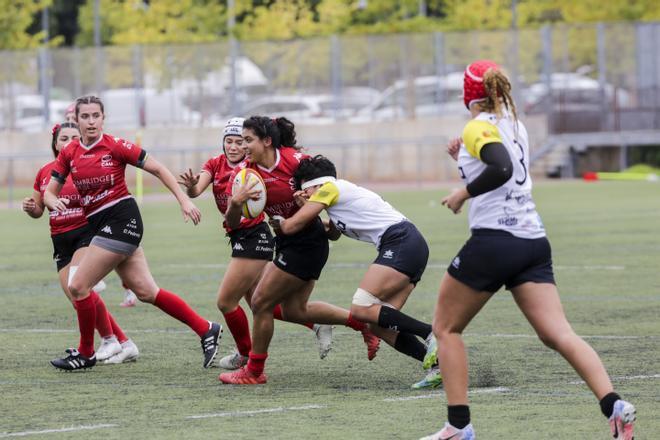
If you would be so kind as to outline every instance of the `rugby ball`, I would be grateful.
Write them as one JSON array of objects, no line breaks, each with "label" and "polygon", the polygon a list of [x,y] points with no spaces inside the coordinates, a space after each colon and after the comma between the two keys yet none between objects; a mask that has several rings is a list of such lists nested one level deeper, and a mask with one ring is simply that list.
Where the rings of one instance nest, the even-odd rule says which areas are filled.
[{"label": "rugby ball", "polygon": [[243,168],[238,172],[234,178],[232,186],[232,195],[240,186],[248,185],[255,181],[258,183],[252,188],[261,192],[259,198],[255,200],[249,199],[242,205],[242,215],[243,217],[252,219],[258,217],[262,212],[266,203],[266,187],[264,181],[257,171],[249,168]]}]

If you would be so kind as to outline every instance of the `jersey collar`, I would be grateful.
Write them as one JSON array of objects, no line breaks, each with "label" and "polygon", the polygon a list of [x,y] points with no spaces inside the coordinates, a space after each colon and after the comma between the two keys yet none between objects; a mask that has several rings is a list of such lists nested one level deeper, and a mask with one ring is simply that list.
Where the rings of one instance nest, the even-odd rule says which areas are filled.
[{"label": "jersey collar", "polygon": [[274,165],[270,168],[266,168],[258,164],[257,165],[259,168],[265,171],[270,173],[279,165],[280,159],[280,153],[279,148],[276,148],[275,151],[276,155],[276,159]]},{"label": "jersey collar", "polygon": [[102,139],[104,135],[101,131],[99,138],[93,143],[91,145],[87,146],[84,144],[83,144],[82,140],[79,141],[80,145],[85,149],[88,150],[92,148],[98,144]]}]

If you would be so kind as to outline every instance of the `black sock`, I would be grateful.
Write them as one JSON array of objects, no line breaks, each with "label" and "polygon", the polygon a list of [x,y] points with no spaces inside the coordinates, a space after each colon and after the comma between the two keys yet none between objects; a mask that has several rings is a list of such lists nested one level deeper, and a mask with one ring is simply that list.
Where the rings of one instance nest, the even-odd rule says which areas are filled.
[{"label": "black sock", "polygon": [[470,411],[468,405],[452,405],[448,407],[448,422],[453,426],[458,429],[462,429],[470,423]]},{"label": "black sock", "polygon": [[614,392],[610,392],[600,400],[600,404],[601,410],[605,417],[609,419],[613,412],[614,403],[622,398],[618,394]]},{"label": "black sock", "polygon": [[426,352],[426,347],[418,338],[413,335],[409,333],[399,332],[395,341],[394,348],[398,351],[415,359],[423,362]]},{"label": "black sock", "polygon": [[380,327],[387,328],[397,331],[413,334],[425,339],[432,331],[431,325],[417,320],[393,308],[385,306],[381,306],[378,319],[378,324]]}]

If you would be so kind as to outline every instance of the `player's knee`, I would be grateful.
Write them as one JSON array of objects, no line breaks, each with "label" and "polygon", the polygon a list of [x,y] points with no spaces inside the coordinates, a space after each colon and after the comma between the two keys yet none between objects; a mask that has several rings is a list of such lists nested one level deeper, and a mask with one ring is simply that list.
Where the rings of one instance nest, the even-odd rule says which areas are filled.
[{"label": "player's knee", "polygon": [[146,284],[142,283],[131,283],[130,285],[126,284],[141,302],[150,303],[154,303],[158,290],[159,290],[157,286],[150,286]]},{"label": "player's knee", "polygon": [[559,331],[543,333],[538,333],[538,337],[544,345],[553,350],[560,351],[565,346],[570,343],[576,333],[568,330],[563,331]]},{"label": "player's knee", "polygon": [[78,281],[74,280],[72,280],[71,282],[70,280],[68,287],[69,291],[73,297],[77,299],[85,296],[89,291],[89,287],[84,286],[83,284]]},{"label": "player's knee", "polygon": [[250,306],[253,314],[262,313],[268,309],[270,303],[267,299],[262,296],[258,295],[253,297]]},{"label": "player's knee", "polygon": [[224,315],[224,313],[228,313],[234,310],[235,310],[238,305],[239,304],[235,301],[230,299],[219,297],[217,300],[217,307]]}]

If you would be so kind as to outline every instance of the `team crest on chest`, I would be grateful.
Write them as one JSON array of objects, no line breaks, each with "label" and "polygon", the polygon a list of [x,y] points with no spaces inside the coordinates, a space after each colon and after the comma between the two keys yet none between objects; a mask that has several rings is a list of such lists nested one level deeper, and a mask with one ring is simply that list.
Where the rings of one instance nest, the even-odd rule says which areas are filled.
[{"label": "team crest on chest", "polygon": [[114,166],[113,159],[111,154],[107,154],[101,157],[101,166],[104,167],[110,167]]}]

